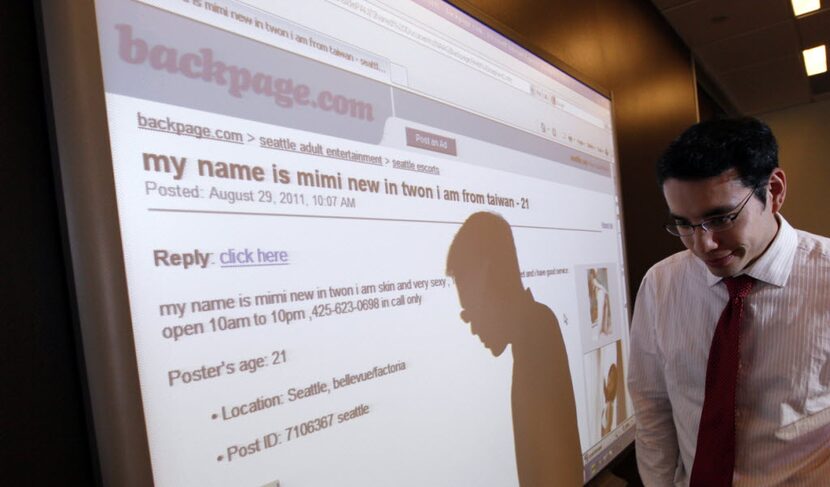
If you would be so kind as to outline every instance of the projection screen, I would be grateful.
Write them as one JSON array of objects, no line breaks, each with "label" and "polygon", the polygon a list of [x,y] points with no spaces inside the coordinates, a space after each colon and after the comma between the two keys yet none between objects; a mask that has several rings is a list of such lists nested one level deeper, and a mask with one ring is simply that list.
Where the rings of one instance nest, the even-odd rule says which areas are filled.
[{"label": "projection screen", "polygon": [[102,479],[107,485],[374,486],[492,486],[579,485],[589,480],[633,440],[633,410],[625,386],[629,312],[611,100],[449,4],[435,0],[234,1],[230,0],[101,0],[41,3],[43,39],[80,335]]}]

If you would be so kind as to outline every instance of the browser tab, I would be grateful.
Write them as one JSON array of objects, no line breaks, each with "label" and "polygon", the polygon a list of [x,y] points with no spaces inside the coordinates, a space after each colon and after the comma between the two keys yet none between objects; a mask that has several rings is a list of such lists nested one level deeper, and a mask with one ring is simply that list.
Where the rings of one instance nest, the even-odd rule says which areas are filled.
[{"label": "browser tab", "polygon": [[414,147],[450,155],[457,156],[456,141],[455,139],[428,132],[407,127],[406,132],[407,146]]}]

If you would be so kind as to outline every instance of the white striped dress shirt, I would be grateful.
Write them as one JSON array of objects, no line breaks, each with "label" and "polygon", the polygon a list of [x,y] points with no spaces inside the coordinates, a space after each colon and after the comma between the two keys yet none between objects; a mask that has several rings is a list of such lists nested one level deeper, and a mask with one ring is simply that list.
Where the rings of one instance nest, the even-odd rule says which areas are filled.
[{"label": "white striped dress shirt", "polygon": [[[743,272],[758,280],[745,302],[741,333],[741,355],[736,402],[736,450],[734,486],[799,485],[830,486],[830,239],[795,230],[779,215],[780,229],[767,251]],[[687,250],[659,262],[648,271],[638,293],[632,322],[629,383],[637,421],[636,447],[639,472],[646,486],[688,485],[692,468],[705,390],[707,359],[716,324],[728,300],[727,287]]]}]

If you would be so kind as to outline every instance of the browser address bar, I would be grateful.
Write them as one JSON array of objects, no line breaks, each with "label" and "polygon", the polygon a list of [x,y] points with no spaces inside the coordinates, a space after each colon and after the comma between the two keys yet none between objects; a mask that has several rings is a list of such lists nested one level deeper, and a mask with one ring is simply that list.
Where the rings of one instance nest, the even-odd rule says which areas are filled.
[{"label": "browser address bar", "polygon": [[362,0],[327,0],[332,4],[337,5],[379,25],[419,43],[435,51],[447,56],[518,89],[526,93],[530,93],[530,83],[494,65],[485,59],[466,50],[448,43],[424,29],[418,27],[396,15]]}]

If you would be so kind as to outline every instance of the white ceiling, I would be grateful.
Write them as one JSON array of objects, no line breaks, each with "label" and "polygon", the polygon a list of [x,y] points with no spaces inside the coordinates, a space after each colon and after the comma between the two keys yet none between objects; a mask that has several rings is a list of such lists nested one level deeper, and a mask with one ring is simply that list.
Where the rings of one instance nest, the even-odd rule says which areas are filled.
[{"label": "white ceiling", "polygon": [[697,64],[697,70],[714,85],[714,97],[727,105],[726,110],[749,115],[762,113],[830,98],[830,72],[807,78],[801,50],[826,43],[830,50],[830,0],[822,0],[822,9],[796,19],[789,0],[651,0],[674,29],[690,48]]}]

